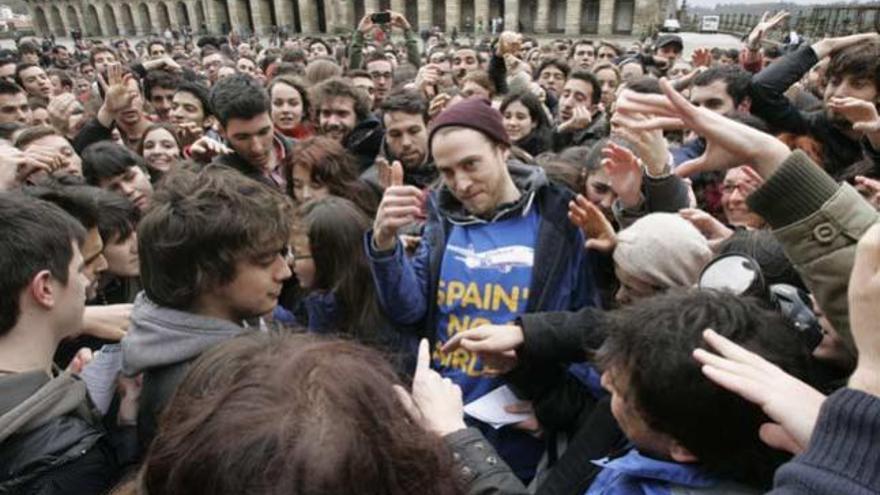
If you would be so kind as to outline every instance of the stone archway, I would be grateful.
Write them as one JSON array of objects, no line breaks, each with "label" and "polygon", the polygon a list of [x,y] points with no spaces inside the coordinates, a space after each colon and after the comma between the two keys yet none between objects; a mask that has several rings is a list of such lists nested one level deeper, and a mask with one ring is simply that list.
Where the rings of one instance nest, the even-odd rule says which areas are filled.
[{"label": "stone archway", "polygon": [[170,13],[167,6],[164,2],[159,2],[156,9],[158,18],[157,21],[160,35],[167,29],[171,29],[171,20]]},{"label": "stone archway", "polygon": [[176,4],[177,14],[177,19],[180,28],[187,27],[191,28],[192,26],[191,20],[189,14],[186,3],[180,1]]},{"label": "stone archway", "polygon": [[119,36],[118,24],[116,19],[115,14],[110,4],[105,4],[103,7],[103,13],[104,25],[103,29],[105,33],[109,36]]},{"label": "stone archway", "polygon": [[122,25],[124,30],[127,35],[136,35],[136,25],[134,21],[134,17],[130,5],[124,2],[121,6],[121,15]]},{"label": "stone archway", "polygon": [[419,27],[418,4],[418,0],[406,0],[404,6],[404,15],[408,22],[415,28]]},{"label": "stone archway", "polygon": [[49,23],[46,15],[42,7],[37,6],[33,7],[34,22],[37,32],[44,35],[50,33]]},{"label": "stone archway", "polygon": [[51,24],[54,28],[54,34],[59,37],[68,36],[69,34],[66,29],[65,24],[62,18],[60,9],[56,4],[51,7],[50,13],[52,22]]},{"label": "stone archway", "polygon": [[70,30],[76,30],[82,33],[82,27],[79,20],[79,15],[76,9],[73,5],[68,5],[66,11],[67,20],[67,24]]},{"label": "stone archway", "polygon": [[278,26],[278,18],[273,0],[259,0],[260,10],[261,15],[254,19],[255,27],[255,31],[260,34],[270,34],[272,26]]},{"label": "stone archway", "polygon": [[229,9],[225,0],[208,0],[213,2],[214,9],[216,14],[216,27],[220,29],[221,33],[225,34],[229,32],[231,28],[231,18]]},{"label": "stone archway", "polygon": [[[431,17],[432,21],[431,22],[432,27],[437,27],[444,32],[446,29],[446,0],[434,0],[432,7],[433,11]],[[455,0],[448,0],[451,1],[457,1]]]},{"label": "stone archway", "polygon": [[195,11],[197,26],[197,31],[201,33],[203,26],[207,27],[207,19],[204,5],[202,1],[197,1],[195,5]]},{"label": "stone archway", "polygon": [[146,34],[151,33],[153,25],[149,9],[146,3],[141,3],[137,9],[137,14],[140,21],[140,25],[143,26],[144,31],[145,32],[141,34]]},{"label": "stone archway", "polygon": [[537,2],[531,1],[519,1],[519,26],[505,26],[505,29],[514,30],[525,33],[531,33],[535,32],[536,6]]},{"label": "stone archway", "polygon": [[91,4],[86,8],[85,15],[86,30],[90,36],[104,36],[103,27],[101,26],[97,10],[94,4]]}]

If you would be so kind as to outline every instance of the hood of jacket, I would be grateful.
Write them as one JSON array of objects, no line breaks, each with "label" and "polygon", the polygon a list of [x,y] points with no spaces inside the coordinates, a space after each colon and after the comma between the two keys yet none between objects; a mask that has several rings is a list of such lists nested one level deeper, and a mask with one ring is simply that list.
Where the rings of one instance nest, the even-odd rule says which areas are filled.
[{"label": "hood of jacket", "polygon": [[464,225],[479,223],[488,223],[507,218],[517,214],[525,214],[532,206],[535,196],[539,189],[550,184],[543,169],[537,166],[531,166],[510,158],[507,163],[508,171],[515,185],[521,194],[517,200],[510,203],[500,205],[489,215],[485,217],[479,217],[466,210],[462,204],[445,185],[439,189],[437,200],[438,209],[440,214],[452,223]]},{"label": "hood of jacket", "polygon": [[374,157],[379,152],[382,142],[384,134],[384,130],[381,122],[375,115],[371,115],[357,123],[344,139],[342,145],[353,154]]},{"label": "hood of jacket", "polygon": [[29,372],[12,374],[0,376],[0,444],[15,433],[22,433],[34,430],[56,418],[73,413],[87,420],[96,421],[96,417],[89,403],[85,383],[77,376],[68,371],[51,378],[44,370],[36,370]]},{"label": "hood of jacket", "polygon": [[150,300],[143,291],[136,298],[132,311],[130,328],[121,343],[123,354],[123,373],[130,376],[151,368],[161,367],[190,360],[198,356],[210,347],[250,330],[244,327],[222,320],[159,306]]}]

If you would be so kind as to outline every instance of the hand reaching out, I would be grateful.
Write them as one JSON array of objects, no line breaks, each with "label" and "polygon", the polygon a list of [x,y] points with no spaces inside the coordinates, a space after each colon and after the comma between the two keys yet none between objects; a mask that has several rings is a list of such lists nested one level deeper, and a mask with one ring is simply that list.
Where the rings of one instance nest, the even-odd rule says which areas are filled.
[{"label": "hand reaching out", "polygon": [[611,187],[622,203],[625,208],[635,208],[641,200],[642,170],[637,157],[628,149],[610,141],[602,150],[602,158],[601,165],[609,179]]},{"label": "hand reaching out", "polygon": [[880,210],[880,181],[870,178],[862,176],[855,176],[856,188],[876,209]]},{"label": "hand reaching out", "polygon": [[568,215],[571,222],[582,230],[586,239],[585,248],[608,253],[612,251],[616,245],[616,235],[613,226],[600,209],[582,195],[578,195],[569,205],[569,211]]},{"label": "hand reaching out", "polygon": [[798,379],[786,373],[775,365],[711,330],[705,330],[704,340],[716,354],[704,349],[696,349],[692,355],[702,364],[703,374],[718,385],[761,407],[765,414],[776,423],[763,424],[759,433],[762,440],[772,447],[796,454],[805,450],[814,429],[825,396]]},{"label": "hand reaching out", "polygon": [[430,353],[427,339],[422,339],[419,346],[417,363],[412,385],[412,393],[407,392],[402,386],[395,385],[394,390],[405,409],[412,419],[426,430],[442,436],[467,428],[464,422],[463,402],[461,389],[448,378],[444,378],[435,371],[430,368]]},{"label": "hand reaching out", "polygon": [[[624,90],[618,101],[617,111],[628,127],[643,129],[692,129],[707,140],[707,148],[702,156],[684,163],[675,171],[678,175],[685,176],[704,171],[724,170],[745,164],[751,164],[762,177],[768,178],[791,153],[788,147],[773,136],[727,118],[703,107],[696,107],[674,89],[666,79],[660,79],[660,85],[664,95],[642,94]],[[645,120],[637,120],[632,114],[643,114],[649,117]]]},{"label": "hand reaching out", "polygon": [[452,352],[460,347],[468,351],[478,354],[483,363],[483,373],[489,375],[496,375],[505,373],[515,368],[517,361],[516,349],[520,347],[524,341],[523,330],[518,326],[513,324],[507,325],[494,325],[484,325],[455,334],[442,346],[442,352]]}]

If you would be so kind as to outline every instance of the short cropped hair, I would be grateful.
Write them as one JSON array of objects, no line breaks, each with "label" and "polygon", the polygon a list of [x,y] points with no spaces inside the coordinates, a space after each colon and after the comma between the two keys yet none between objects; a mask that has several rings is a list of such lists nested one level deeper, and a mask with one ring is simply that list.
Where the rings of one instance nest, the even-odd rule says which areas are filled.
[{"label": "short cropped hair", "polygon": [[399,112],[414,115],[419,115],[426,119],[427,111],[427,104],[420,92],[412,90],[395,90],[384,99],[380,107],[383,114],[387,114],[393,112]]},{"label": "short cropped hair", "polygon": [[248,120],[264,113],[269,113],[271,107],[269,97],[263,86],[253,78],[244,74],[236,74],[219,80],[210,91],[210,103],[215,115],[224,128],[231,119],[239,119]]},{"label": "short cropped hair", "polygon": [[284,195],[228,167],[214,165],[195,171],[184,167],[177,169],[163,179],[163,186],[154,194],[152,207],[138,225],[138,235],[141,279],[146,294],[155,304],[181,310],[189,310],[201,294],[210,289],[228,284],[236,277],[236,262],[241,259],[257,256],[274,244],[284,245],[288,242],[293,215],[290,203]]},{"label": "short cropped hair", "polygon": [[592,86],[592,104],[597,104],[601,100],[602,92],[601,85],[593,72],[581,70],[576,70],[569,75],[567,79],[577,79],[586,82]]},{"label": "short cropped hair", "polygon": [[751,78],[751,74],[740,67],[735,65],[713,67],[699,74],[694,78],[693,85],[702,87],[707,86],[717,81],[723,81],[726,85],[728,94],[732,99],[735,105],[739,105],[748,96]]},{"label": "short cropped hair", "polygon": [[64,284],[68,283],[69,266],[73,256],[72,243],[83,244],[87,232],[79,222],[57,205],[18,192],[10,193],[0,193],[0,230],[3,234],[0,238],[0,336],[6,335],[16,324],[20,316],[19,306],[21,293],[35,275],[43,270],[49,270],[53,278]]}]

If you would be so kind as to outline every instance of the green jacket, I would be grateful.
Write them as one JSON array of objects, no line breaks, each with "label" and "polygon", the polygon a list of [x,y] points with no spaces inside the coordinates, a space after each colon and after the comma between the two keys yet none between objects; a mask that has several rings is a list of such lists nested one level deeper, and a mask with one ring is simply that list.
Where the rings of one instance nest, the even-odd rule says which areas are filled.
[{"label": "green jacket", "polygon": [[788,255],[831,323],[849,348],[855,354],[848,312],[847,290],[858,240],[880,217],[874,207],[864,200],[856,190],[847,184],[839,185],[802,152],[796,151],[789,156],[780,167],[748,200],[749,207],[767,220]]},{"label": "green jacket", "polygon": [[[349,69],[361,69],[363,62],[363,50],[365,43],[364,33],[356,29],[353,34],[351,43],[349,47]],[[411,29],[404,30],[404,36],[407,53],[407,61],[418,68],[421,64],[421,57],[418,38],[417,34]]]}]

